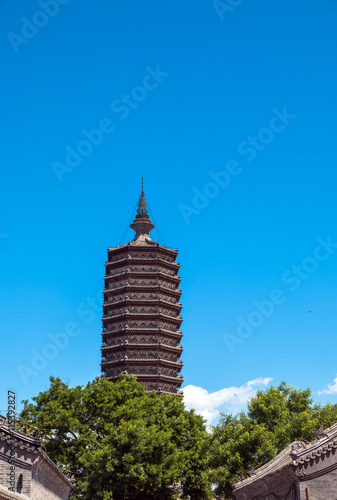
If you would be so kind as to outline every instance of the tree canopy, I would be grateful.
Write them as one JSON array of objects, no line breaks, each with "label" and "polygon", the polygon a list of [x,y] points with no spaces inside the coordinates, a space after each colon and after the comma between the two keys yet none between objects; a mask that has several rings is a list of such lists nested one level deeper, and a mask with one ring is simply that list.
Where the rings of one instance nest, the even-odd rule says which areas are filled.
[{"label": "tree canopy", "polygon": [[205,500],[212,496],[206,467],[208,438],[203,419],[192,411],[186,411],[183,402],[176,396],[147,393],[133,376],[121,375],[115,385],[101,376],[84,386],[70,388],[58,378],[50,378],[51,384],[49,389],[33,398],[33,403],[25,402],[17,425],[23,430],[43,437],[43,443],[50,457],[57,462],[62,471],[73,476],[76,486],[72,498],[77,499],[128,500],[164,500],[177,499],[179,489],[182,498]]},{"label": "tree canopy", "polygon": [[215,493],[227,499],[232,498],[232,484],[247,475],[248,469],[261,467],[294,440],[310,441],[316,438],[313,433],[321,424],[326,428],[337,422],[337,406],[329,403],[324,406],[314,401],[310,389],[296,389],[284,383],[259,392],[248,402],[247,411],[234,415],[221,414],[218,424],[207,434],[203,418],[185,409],[184,404],[177,396],[147,393],[133,376],[121,375],[117,383],[113,384],[101,376],[84,386],[70,388],[58,378],[50,378],[51,384],[49,389],[35,397],[31,403],[25,400],[18,424],[21,430],[42,436],[44,445],[49,455],[66,474],[72,475],[76,486],[72,498],[78,500],[94,499],[111,500],[175,500],[179,497],[192,500],[206,500],[211,498],[211,484],[216,486]]},{"label": "tree canopy", "polygon": [[258,391],[255,397],[249,401],[247,413],[242,412],[235,416],[222,414],[218,424],[212,430],[209,465],[210,469],[210,477],[213,483],[217,485],[215,492],[228,498],[232,498],[232,484],[241,478],[248,477],[246,472],[253,467],[257,468],[265,464],[294,440],[311,441],[316,438],[313,432],[321,424],[326,428],[337,422],[337,405],[328,404],[324,406],[314,401],[310,389],[296,389],[283,382],[277,387],[272,387],[262,391]]}]

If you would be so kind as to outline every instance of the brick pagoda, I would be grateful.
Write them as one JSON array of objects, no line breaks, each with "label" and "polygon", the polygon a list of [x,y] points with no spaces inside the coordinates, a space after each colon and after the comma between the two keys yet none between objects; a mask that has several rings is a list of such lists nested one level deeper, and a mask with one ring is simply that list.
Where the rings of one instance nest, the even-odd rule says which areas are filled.
[{"label": "brick pagoda", "polygon": [[182,333],[179,329],[182,321],[181,312],[182,306],[179,300],[181,295],[179,270],[180,265],[176,260],[178,251],[167,247],[153,241],[148,233],[155,227],[149,218],[145,194],[142,186],[136,216],[130,227],[136,232],[134,239],[126,244],[108,249],[108,258],[106,266],[103,309],[102,354],[101,370],[110,381],[116,381],[121,372],[135,375],[138,381],[145,386],[146,390],[181,395],[180,387],[183,379],[179,374],[182,368],[180,358],[182,351],[181,341]]}]

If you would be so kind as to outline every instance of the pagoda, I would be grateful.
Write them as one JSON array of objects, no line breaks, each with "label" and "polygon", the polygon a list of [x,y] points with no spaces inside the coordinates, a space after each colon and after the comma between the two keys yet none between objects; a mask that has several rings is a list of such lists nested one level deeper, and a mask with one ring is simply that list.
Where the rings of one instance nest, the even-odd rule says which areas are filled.
[{"label": "pagoda", "polygon": [[182,351],[180,326],[182,322],[181,311],[182,305],[179,301],[181,295],[179,270],[180,264],[176,261],[178,250],[164,246],[152,240],[149,233],[155,228],[149,217],[142,181],[142,186],[136,216],[130,227],[136,232],[133,240],[123,245],[108,249],[108,259],[106,263],[103,309],[102,354],[101,371],[111,381],[116,381],[121,372],[135,375],[138,381],[149,391],[181,395],[180,387],[184,378],[179,374],[183,365],[180,359]]}]

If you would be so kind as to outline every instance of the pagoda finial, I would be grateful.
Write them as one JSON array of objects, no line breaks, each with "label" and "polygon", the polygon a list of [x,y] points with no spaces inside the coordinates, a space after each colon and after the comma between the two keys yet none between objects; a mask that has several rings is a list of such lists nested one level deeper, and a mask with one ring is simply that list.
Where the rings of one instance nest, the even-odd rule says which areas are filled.
[{"label": "pagoda finial", "polygon": [[142,176],[141,187],[141,191],[138,204],[136,217],[130,227],[135,230],[136,234],[134,239],[136,240],[142,235],[149,235],[149,232],[155,227],[149,218],[146,200],[144,190],[143,178]]},{"label": "pagoda finial", "polygon": [[142,183],[141,191],[138,204],[137,213],[139,215],[147,215],[148,213],[146,200],[145,195],[143,188],[143,180]]}]

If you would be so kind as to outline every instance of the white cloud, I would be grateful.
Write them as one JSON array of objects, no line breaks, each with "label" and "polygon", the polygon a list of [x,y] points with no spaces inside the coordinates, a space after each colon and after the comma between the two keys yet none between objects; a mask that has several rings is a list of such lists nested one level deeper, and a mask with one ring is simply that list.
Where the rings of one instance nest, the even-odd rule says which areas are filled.
[{"label": "white cloud", "polygon": [[208,424],[211,425],[221,412],[231,413],[235,413],[243,409],[247,403],[256,393],[256,391],[265,387],[272,381],[272,378],[263,378],[261,377],[246,383],[239,387],[234,386],[211,393],[201,387],[189,385],[182,389],[184,393],[184,402],[187,409],[195,409],[196,413],[200,414],[206,419]]},{"label": "white cloud", "polygon": [[328,394],[337,394],[337,376],[334,380],[334,385],[328,384],[328,388],[318,392],[319,395]]}]

